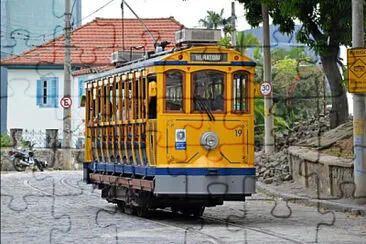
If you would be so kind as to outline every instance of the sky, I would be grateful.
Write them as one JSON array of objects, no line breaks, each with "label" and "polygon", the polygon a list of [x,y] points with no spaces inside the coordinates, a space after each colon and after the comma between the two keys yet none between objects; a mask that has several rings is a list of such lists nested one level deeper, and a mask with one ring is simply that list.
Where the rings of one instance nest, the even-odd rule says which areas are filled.
[{"label": "sky", "polygon": [[[126,0],[126,2],[140,18],[166,18],[173,16],[175,19],[188,28],[199,27],[199,20],[205,18],[207,15],[207,11],[213,11],[220,14],[221,9],[224,9],[223,17],[228,18],[231,14],[231,4],[232,0]],[[122,0],[82,0],[82,24],[84,24],[91,21],[97,17],[108,18],[121,18],[122,14],[121,7],[120,7]],[[237,22],[236,24],[237,30],[242,30],[250,28],[245,19],[243,6],[236,2],[235,3],[235,11],[237,18]],[[132,12],[125,5],[124,12],[124,16],[127,18],[135,18]],[[98,11],[97,10],[102,7],[103,8]]]}]

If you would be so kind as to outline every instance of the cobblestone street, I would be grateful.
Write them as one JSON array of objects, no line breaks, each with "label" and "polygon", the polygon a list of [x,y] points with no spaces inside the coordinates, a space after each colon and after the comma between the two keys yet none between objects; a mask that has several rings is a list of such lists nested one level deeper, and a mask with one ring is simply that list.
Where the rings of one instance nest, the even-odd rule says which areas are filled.
[{"label": "cobblestone street", "polygon": [[61,171],[39,173],[15,173],[1,174],[1,243],[177,243],[315,243],[362,243],[366,238],[366,217],[334,212],[324,213],[316,208],[286,202],[268,197],[260,192],[245,202],[227,202],[222,206],[207,208],[202,218],[197,219],[174,215],[169,210],[158,210],[150,213],[146,219],[120,213],[113,204],[108,203],[100,197],[100,191],[95,189],[81,181],[82,173],[78,171],[67,172]]}]

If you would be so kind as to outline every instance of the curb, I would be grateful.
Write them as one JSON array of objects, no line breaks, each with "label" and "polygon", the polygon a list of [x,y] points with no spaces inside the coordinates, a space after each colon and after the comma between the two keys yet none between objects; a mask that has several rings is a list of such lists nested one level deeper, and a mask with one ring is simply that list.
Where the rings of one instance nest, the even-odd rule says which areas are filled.
[{"label": "curb", "polygon": [[302,203],[311,206],[317,207],[318,209],[322,208],[346,213],[346,212],[351,213],[357,215],[366,216],[366,205],[362,205],[346,203],[342,202],[342,199],[337,198],[321,199],[323,198],[318,199],[316,198],[304,197],[289,193],[280,192],[273,189],[269,186],[261,182],[257,181],[256,186],[258,190],[264,193],[275,197],[279,197],[286,201],[297,203]]}]

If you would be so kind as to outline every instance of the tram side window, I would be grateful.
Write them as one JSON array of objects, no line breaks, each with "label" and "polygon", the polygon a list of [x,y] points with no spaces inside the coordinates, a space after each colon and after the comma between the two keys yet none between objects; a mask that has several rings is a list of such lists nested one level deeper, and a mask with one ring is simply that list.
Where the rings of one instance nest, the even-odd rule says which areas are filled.
[{"label": "tram side window", "polygon": [[224,82],[225,74],[215,71],[200,71],[193,74],[193,105],[194,111],[203,111],[207,110],[215,112],[222,112],[225,110],[224,87]]},{"label": "tram side window", "polygon": [[[157,90],[156,83],[157,79],[156,78],[156,74],[151,74],[147,76],[149,86],[148,93],[149,91],[148,110],[148,118],[151,119],[156,119],[157,117],[157,93],[156,88]],[[150,89],[151,87],[151,91]],[[153,94],[150,94],[151,93]]]},{"label": "tram side window", "polygon": [[165,86],[165,110],[168,111],[183,111],[183,79],[183,75],[181,71],[169,71],[165,73],[166,88]]},{"label": "tram side window", "polygon": [[244,73],[235,73],[233,76],[233,85],[234,89],[233,94],[233,111],[236,112],[246,112],[248,107],[247,90],[248,74]]}]

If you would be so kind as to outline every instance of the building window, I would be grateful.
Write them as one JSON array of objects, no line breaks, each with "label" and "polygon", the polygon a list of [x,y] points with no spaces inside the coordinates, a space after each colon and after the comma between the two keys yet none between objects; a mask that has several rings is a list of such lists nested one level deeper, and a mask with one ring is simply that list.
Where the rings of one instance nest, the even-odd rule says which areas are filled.
[{"label": "building window", "polygon": [[58,78],[56,77],[41,77],[40,80],[37,80],[37,92],[36,103],[39,107],[46,108],[57,108],[58,106]]},{"label": "building window", "polygon": [[43,83],[43,104],[47,104],[47,80],[44,80]]}]

